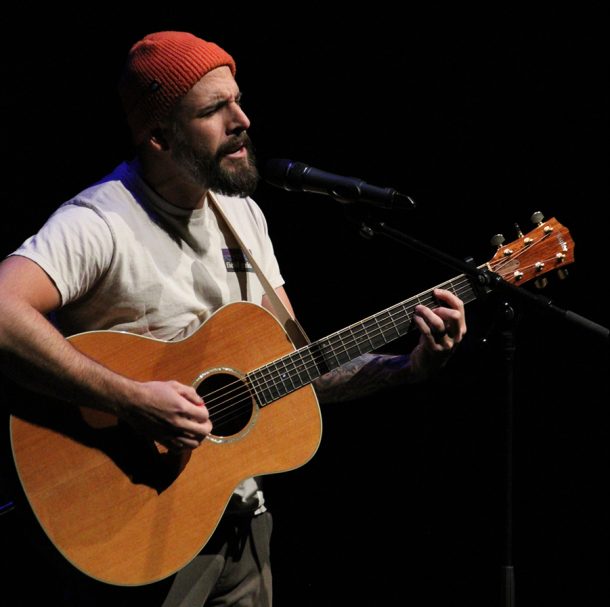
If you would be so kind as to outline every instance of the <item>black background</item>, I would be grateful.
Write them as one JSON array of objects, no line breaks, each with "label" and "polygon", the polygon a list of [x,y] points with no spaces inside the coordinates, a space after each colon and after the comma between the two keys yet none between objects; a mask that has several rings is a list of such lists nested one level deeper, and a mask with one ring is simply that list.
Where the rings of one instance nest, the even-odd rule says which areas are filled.
[{"label": "black background", "polygon": [[[410,194],[418,203],[417,211],[386,214],[382,217],[397,228],[460,259],[470,257],[480,264],[494,256],[489,237],[501,231],[509,242],[516,237],[514,222],[528,232],[530,214],[539,210],[567,226],[576,244],[576,260],[565,282],[552,277],[544,294],[559,305],[607,327],[608,319],[604,283],[607,242],[608,156],[607,37],[601,3],[580,4],[578,9],[474,9],[433,6],[423,9],[377,4],[331,16],[327,7],[281,5],[260,9],[179,7],[129,17],[107,5],[86,6],[70,14],[29,15],[5,22],[19,42],[2,39],[3,178],[0,182],[2,254],[10,252],[39,227],[54,207],[113,168],[132,152],[113,85],[129,46],[151,30],[187,30],[217,42],[233,54],[259,158],[286,157]],[[493,304],[477,301],[468,306],[469,335],[445,372],[433,384],[396,390],[348,404],[323,406],[324,436],[316,458],[299,470],[267,478],[266,493],[275,517],[273,552],[276,604],[280,607],[342,605],[499,605],[500,573],[504,558],[504,389],[499,342],[492,328]],[[608,348],[583,329],[517,302],[515,390],[514,558],[518,605],[595,604],[608,592]],[[455,275],[454,271],[384,238],[362,239],[346,216],[346,208],[327,197],[284,192],[262,183],[255,197],[265,211],[290,298],[310,337],[318,338]],[[33,567],[11,533],[11,512],[0,518],[13,564],[3,590],[19,585],[14,574]],[[405,338],[392,350],[408,350],[413,338]],[[44,588],[45,572],[34,573]]]}]

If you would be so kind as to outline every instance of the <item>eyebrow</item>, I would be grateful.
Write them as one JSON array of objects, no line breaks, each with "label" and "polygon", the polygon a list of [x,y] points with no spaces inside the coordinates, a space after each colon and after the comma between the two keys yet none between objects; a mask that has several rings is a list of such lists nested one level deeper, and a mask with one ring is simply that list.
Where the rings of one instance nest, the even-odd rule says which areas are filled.
[{"label": "eyebrow", "polygon": [[[233,95],[228,95],[217,93],[208,101],[203,105],[198,106],[195,112],[198,116],[199,115],[211,112],[221,108],[229,103]],[[238,91],[234,96],[235,102],[240,102],[242,97],[242,92]]]}]

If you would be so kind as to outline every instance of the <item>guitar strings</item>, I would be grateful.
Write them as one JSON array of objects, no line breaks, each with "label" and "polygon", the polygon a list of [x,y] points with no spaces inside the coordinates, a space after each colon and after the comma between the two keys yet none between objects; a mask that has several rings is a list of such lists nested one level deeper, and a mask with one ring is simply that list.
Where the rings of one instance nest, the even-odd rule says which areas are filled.
[{"label": "guitar strings", "polygon": [[[248,379],[255,379],[254,374],[263,375],[266,369],[267,371],[266,377],[253,386],[254,390],[268,390],[270,386],[274,386],[278,385],[277,379],[280,377],[280,371],[271,367],[278,367],[279,363],[287,359],[292,359],[292,370],[284,363],[284,371],[281,375],[292,374],[297,370],[301,373],[313,369],[318,370],[319,363],[324,359],[324,353],[317,356],[309,356],[308,363],[298,365],[294,361],[295,355],[300,355],[303,363],[302,350],[307,350],[310,346],[306,346],[304,349],[293,352],[279,360],[259,368],[253,371],[248,374]],[[398,308],[405,308],[407,303],[417,299],[417,303],[422,303],[426,305],[434,302],[434,298],[430,297],[424,298],[417,296],[398,304],[381,313],[389,313],[390,317],[390,321],[382,325],[378,323],[378,328],[377,332],[373,334],[365,328],[360,330],[360,335],[352,333],[350,340],[342,340],[340,345],[343,352],[347,352],[355,344],[360,344],[365,340],[370,341],[371,337],[374,338],[383,333],[390,327],[396,328],[396,322],[391,317],[392,311]],[[238,385],[231,391],[234,393],[232,398],[245,396],[249,404],[250,398],[250,392],[245,386],[243,381],[239,380],[218,390],[209,393],[206,403],[210,403],[209,409],[212,410],[228,403],[230,407],[241,402],[233,403],[226,399],[217,404],[210,404],[218,400],[218,397],[210,399],[209,396],[217,392],[221,392],[222,399],[227,396],[232,392],[226,390],[229,386]],[[454,286],[454,293],[459,297],[464,298],[464,293],[473,291],[468,281],[459,286]],[[320,342],[327,341],[339,334],[350,329],[350,327],[320,340]],[[405,318],[410,321],[409,314],[402,313],[400,323],[405,322],[401,319]],[[445,283],[438,288],[446,287],[448,283]],[[217,420],[222,418],[216,417]],[[284,383],[283,378],[281,383]]]},{"label": "guitar strings", "polygon": [[[258,391],[262,392],[285,382],[281,375],[291,375],[307,372],[314,368],[319,377],[318,367],[324,359],[325,354],[309,355],[307,363],[303,361],[302,351],[310,350],[310,345],[305,347],[275,361],[252,371],[247,375],[247,379],[256,381],[251,383],[254,393]],[[244,407],[250,407],[251,393],[243,380],[237,380],[203,396],[211,416],[214,412],[213,422],[226,422],[234,415],[240,415]],[[389,321],[384,324],[377,322],[376,332],[372,332],[363,327],[355,334],[351,327],[359,326],[378,315],[371,317],[326,337],[318,342],[327,342],[344,332],[351,331],[350,339],[341,339],[340,349],[345,353],[351,348],[384,334],[389,329],[397,330],[400,337],[396,322],[392,315],[397,310],[421,304],[429,305],[435,302],[435,298],[430,295],[425,296],[415,296],[378,313],[389,317]],[[445,288],[453,282],[452,288],[455,295],[462,298],[468,292],[472,293],[472,287],[467,279],[458,284],[457,280],[465,278],[461,276],[433,288]],[[398,323],[411,322],[410,311],[401,311]],[[283,362],[284,369],[281,374],[277,367]],[[298,354],[301,358],[301,365],[294,361]],[[244,403],[243,407],[236,411],[235,406]],[[285,363],[287,359],[290,363],[291,368]],[[315,377],[299,387],[312,381]]]},{"label": "guitar strings", "polygon": [[[295,372],[301,374],[305,372],[309,375],[311,369],[315,370],[314,377],[298,386],[291,380],[293,390],[288,390],[286,394],[296,389],[308,384],[319,375],[318,369],[320,361],[325,359],[323,354],[309,356],[309,361],[303,362],[302,351],[296,351],[286,357],[262,367],[248,374],[254,393],[269,391],[272,398],[264,404],[271,402],[286,395],[279,393],[274,399],[271,393],[271,388],[286,384],[284,376],[294,376]],[[215,413],[211,421],[216,424],[228,422],[242,415],[244,411],[251,408],[252,396],[251,391],[243,381],[239,380],[209,394],[216,392],[221,394],[215,398],[203,397],[211,413]],[[371,339],[371,333],[364,328],[358,336],[353,333],[350,339],[341,341],[341,348],[345,353],[355,344],[360,344]],[[379,324],[377,335],[382,334],[387,327],[392,327],[396,330],[396,322],[391,317],[389,322],[384,325]],[[295,355],[300,355],[301,363],[297,364]],[[279,372],[279,363],[283,363],[284,370]],[[238,386],[230,390],[226,389],[231,386]],[[421,298],[419,303],[426,303]],[[408,314],[405,318],[410,321]],[[290,364],[285,363],[286,358]],[[400,323],[405,322],[401,318]],[[459,296],[458,292],[454,293]]]},{"label": "guitar strings", "polygon": [[[356,345],[359,351],[359,346],[364,341],[370,341],[380,335],[384,335],[389,326],[401,334],[391,313],[400,308],[406,308],[409,303],[415,301],[427,305],[435,302],[435,298],[429,294],[436,288],[444,288],[451,285],[455,295],[463,299],[466,304],[475,298],[470,280],[462,275],[429,290],[428,295],[423,297],[417,296],[410,298],[358,323],[320,340],[315,343],[327,342],[333,351],[330,341],[333,337],[340,336],[343,354]],[[307,384],[320,375],[318,365],[325,360],[325,353],[310,356],[308,361],[304,363],[302,351],[311,349],[309,345],[305,347],[248,373],[247,377],[255,394],[259,391],[269,391],[271,396],[271,388],[285,384],[285,377],[293,377],[295,372],[300,374],[315,369],[315,377],[304,383],[297,381],[300,385],[295,387],[295,383],[291,378],[292,388],[286,394]],[[214,422],[225,422],[238,415],[246,408],[250,408],[252,397],[251,391],[243,380],[238,380],[209,393],[205,402],[211,415],[214,410]],[[494,271],[500,273],[504,267],[510,264],[526,250],[522,250],[518,254],[504,260],[497,261]],[[372,335],[362,324],[371,319],[375,319],[378,331]],[[390,320],[383,325],[377,321],[377,317],[385,314]],[[403,313],[403,318],[398,323],[411,322],[410,312]],[[352,333],[350,340],[343,341],[341,334],[348,331]],[[355,335],[351,329],[359,325],[359,335]],[[536,265],[523,266],[523,270],[533,269]],[[300,366],[295,360],[298,354],[301,358]],[[282,372],[278,369],[280,362],[285,366]],[[467,300],[464,297],[465,293],[473,297]],[[269,402],[286,395],[278,393],[277,397]],[[288,359],[291,368],[285,363]],[[333,353],[338,362],[339,357]],[[550,257],[546,262],[555,259]]]},{"label": "guitar strings", "polygon": [[[243,381],[238,380],[209,394],[220,393],[217,397],[209,399],[204,398],[214,424],[226,423],[242,415],[247,410],[251,408],[252,396],[251,391]],[[281,375],[292,375],[305,372],[309,375],[311,369],[315,369],[315,377],[298,386],[298,388],[308,384],[321,374],[318,370],[320,361],[324,360],[324,354],[309,356],[309,361],[304,363],[301,351],[295,351],[283,358],[253,371],[248,374],[248,379],[254,379],[254,374],[264,376],[256,385],[251,382],[254,393],[263,392],[279,385],[285,385],[285,380],[280,378],[280,370],[271,368],[287,359],[291,361],[292,370],[284,363],[284,370]],[[352,334],[349,340],[342,340],[341,345],[342,352],[347,352],[349,348],[367,341],[383,333],[390,327],[396,328],[396,322],[391,318],[389,322],[378,326],[378,331],[373,335],[364,328],[360,331],[360,335]],[[429,304],[435,302],[433,297],[423,298],[417,296],[408,301],[418,300],[412,307],[418,303]],[[297,388],[292,381],[293,389],[268,400],[265,404],[272,402]],[[404,302],[384,311],[390,313],[397,308],[406,306],[408,302]],[[402,313],[400,323],[411,320],[409,314]],[[302,364],[297,364],[295,355],[300,355]],[[469,282],[467,290],[461,289],[464,293],[472,292]],[[460,289],[456,288],[454,292],[457,296],[461,296]],[[319,341],[327,340],[342,332],[339,332]],[[238,386],[229,391],[225,390],[231,386]],[[310,348],[306,346],[304,350]]]}]

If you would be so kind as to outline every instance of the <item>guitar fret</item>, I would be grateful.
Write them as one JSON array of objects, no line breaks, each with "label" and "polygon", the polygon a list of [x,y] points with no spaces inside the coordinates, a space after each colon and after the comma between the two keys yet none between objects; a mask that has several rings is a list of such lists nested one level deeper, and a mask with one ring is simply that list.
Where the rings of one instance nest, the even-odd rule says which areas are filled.
[{"label": "guitar fret", "polygon": [[387,343],[389,343],[395,339],[397,339],[401,334],[396,323],[393,318],[392,311],[388,311],[384,318],[388,320],[387,326],[384,330],[384,337]]},{"label": "guitar fret", "polygon": [[330,368],[334,368],[340,366],[342,363],[337,355],[335,348],[333,346],[330,337],[321,342],[321,348],[324,354],[324,359],[329,367]]},{"label": "guitar fret", "polygon": [[408,329],[410,322],[410,317],[406,311],[406,306],[402,305],[395,308],[388,312],[387,317],[391,326],[391,331],[396,335],[389,338],[388,342],[403,335]]},{"label": "guitar fret", "polygon": [[330,370],[342,365],[344,361],[339,355],[337,348],[332,342],[337,339],[337,336],[333,335],[320,341],[320,348],[324,361]]},{"label": "guitar fret", "polygon": [[318,370],[319,366],[315,361],[309,348],[302,348],[249,374],[259,386],[257,392],[260,406],[264,406],[308,384],[321,375]]},{"label": "guitar fret", "polygon": [[[250,373],[252,385],[260,406],[264,406],[310,383],[323,374],[352,360],[365,353],[373,351],[407,333],[413,326],[412,319],[414,307],[419,304],[433,306],[437,303],[432,289],[389,308],[283,357]],[[466,301],[471,301],[477,297],[465,276],[460,276],[439,286],[452,292]],[[458,295],[458,286],[464,292]]]},{"label": "guitar fret", "polygon": [[[387,329],[386,329],[380,324],[379,319],[378,321],[379,316],[374,316],[373,319],[375,322],[377,329],[383,340],[383,344],[379,345],[384,345],[390,341],[390,340],[385,337],[386,333]],[[388,316],[388,314],[385,315]]]},{"label": "guitar fret", "polygon": [[[273,398],[271,392],[268,387],[269,386],[264,385],[266,386],[261,389],[260,394],[259,406],[264,406],[269,403],[273,401]],[[268,382],[264,382],[265,384]]]},{"label": "guitar fret", "polygon": [[398,316],[398,325],[394,319],[394,315],[391,314],[392,323],[395,325],[399,336],[403,335],[407,332],[411,325],[412,315],[410,311],[410,307],[405,304],[400,306],[401,309]]},{"label": "guitar fret", "polygon": [[[305,385],[316,379],[317,375],[312,371],[316,368],[310,351],[307,347],[298,351],[296,352],[298,353],[302,363],[298,374],[301,384],[301,386]],[[305,352],[307,354],[307,358],[304,357]],[[303,378],[303,372],[306,375]]]},{"label": "guitar fret", "polygon": [[[357,357],[357,356],[362,354],[364,352],[361,348],[361,343],[358,338],[354,336],[353,328],[351,325],[348,329],[353,345],[348,346],[347,351],[351,358]],[[354,352],[358,353],[354,356],[352,356],[353,351]]]},{"label": "guitar fret", "polygon": [[[359,348],[357,343],[355,344],[347,342],[348,346],[346,343],[341,337],[341,343],[345,357],[346,362],[353,359],[362,354]],[[353,337],[352,327],[349,327],[340,333],[349,333],[351,342],[355,341]]]},{"label": "guitar fret", "polygon": [[253,374],[248,376],[246,380],[248,385],[249,385],[251,390],[254,394],[256,402],[261,405],[263,399],[260,391],[260,387],[258,377],[256,374]]},{"label": "guitar fret", "polygon": [[383,317],[382,313],[371,318],[368,324],[375,331],[367,331],[367,337],[371,346],[370,350],[374,350],[386,344],[391,340],[386,337],[386,329],[380,324],[378,319]]},{"label": "guitar fret", "polygon": [[280,360],[270,365],[270,379],[271,385],[269,389],[274,398],[277,399],[283,396],[289,392],[284,384],[282,380],[282,375],[279,369]]},{"label": "guitar fret", "polygon": [[291,373],[288,368],[286,364],[285,359],[281,359],[280,361],[283,365],[283,369],[284,369],[280,376],[283,382],[287,382],[289,381],[292,387],[291,391],[295,389],[295,385],[293,381]]}]

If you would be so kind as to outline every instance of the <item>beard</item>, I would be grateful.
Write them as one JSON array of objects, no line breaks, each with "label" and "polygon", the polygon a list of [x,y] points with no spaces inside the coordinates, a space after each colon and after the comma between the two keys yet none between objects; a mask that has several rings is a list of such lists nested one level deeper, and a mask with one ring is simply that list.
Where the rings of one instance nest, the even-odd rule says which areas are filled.
[{"label": "beard", "polygon": [[[215,153],[211,153],[205,146],[197,146],[189,143],[181,130],[177,129],[174,131],[173,152],[174,159],[192,181],[199,186],[229,196],[248,196],[254,193],[260,179],[256,166],[253,145],[248,135],[244,132],[234,137],[218,149]],[[233,159],[225,158],[225,155],[238,150],[243,145],[247,151],[245,158]],[[228,166],[223,166],[223,160]]]}]

